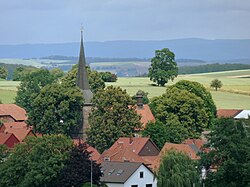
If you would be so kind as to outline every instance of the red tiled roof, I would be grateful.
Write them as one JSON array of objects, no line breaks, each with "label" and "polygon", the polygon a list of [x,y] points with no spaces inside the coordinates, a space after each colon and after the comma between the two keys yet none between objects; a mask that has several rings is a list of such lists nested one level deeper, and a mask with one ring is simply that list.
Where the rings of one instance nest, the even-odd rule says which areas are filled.
[{"label": "red tiled roof", "polygon": [[[110,161],[114,161],[125,162],[125,161],[132,162],[141,162],[147,165],[151,165],[157,157],[158,156],[140,156],[139,154],[146,144],[151,140],[148,138],[134,137],[136,138],[120,138],[107,150],[103,152],[98,161],[100,163],[102,163],[107,157]],[[154,145],[153,141],[152,144]],[[157,146],[156,149],[158,149]]]},{"label": "red tiled roof", "polygon": [[220,118],[224,118],[222,117],[227,118],[233,118],[243,110],[233,109],[218,109],[217,112],[217,117]]},{"label": "red tiled roof", "polygon": [[3,145],[4,144],[10,148],[12,148],[15,144],[19,143],[19,141],[14,134],[10,133],[4,133],[0,132],[0,145]]},{"label": "red tiled roof", "polygon": [[12,134],[10,133],[0,133],[0,144],[5,144],[6,141],[10,138]]},{"label": "red tiled roof", "polygon": [[108,150],[104,151],[104,152],[100,157],[98,160],[98,163],[102,163],[106,157],[109,158],[109,161],[113,161],[126,162],[124,161],[133,162],[145,162],[142,158],[130,150],[130,149],[122,147],[116,147],[116,149]]},{"label": "red tiled roof", "polygon": [[174,150],[179,151],[188,155],[191,159],[196,160],[200,158],[201,157],[197,156],[193,149],[188,145],[186,144],[178,144],[170,143],[166,143],[163,148],[162,151],[164,152],[168,151],[172,149],[176,149]]},{"label": "red tiled roof", "polygon": [[[93,160],[97,161],[101,155],[100,154],[95,148],[87,144],[88,148],[87,146],[87,151],[90,152],[91,152],[91,153],[92,157],[91,155],[92,160]],[[79,143],[84,143],[84,141],[80,139],[81,140],[77,139],[73,139],[74,146],[75,145],[79,145]]]},{"label": "red tiled roof", "polygon": [[143,107],[140,107],[136,106],[136,108],[135,108],[138,115],[141,115],[141,122],[143,126],[143,128],[145,128],[147,123],[151,121],[154,122],[155,122],[155,118],[152,113],[148,105],[146,104],[144,104]]},{"label": "red tiled roof", "polygon": [[159,167],[161,159],[162,156],[168,151],[173,149],[180,152],[187,154],[192,160],[196,160],[200,159],[200,157],[196,155],[195,151],[187,144],[179,144],[169,143],[165,143],[165,144],[157,158],[156,158],[152,164],[152,167],[155,172]]},{"label": "red tiled roof", "polygon": [[138,155],[139,153],[145,145],[150,139],[148,138],[142,137],[144,138],[140,137],[135,137],[131,138],[125,137],[121,137],[123,138],[119,138],[110,148],[110,150],[112,150],[121,145],[121,143],[124,148],[127,147],[133,152]]},{"label": "red tiled roof", "polygon": [[188,139],[183,142],[185,144],[190,144],[188,145],[192,144],[196,145],[197,148],[201,149],[201,147],[207,142],[205,140],[197,139]]},{"label": "red tiled roof", "polygon": [[22,108],[14,104],[0,104],[0,116],[8,116],[8,115],[15,119],[17,121],[23,121],[27,119],[26,115],[26,111]]},{"label": "red tiled roof", "polygon": [[5,128],[4,132],[7,133],[12,133],[17,137],[20,142],[24,140],[28,135],[34,135],[32,131],[32,127],[26,126],[28,125],[24,122],[10,122],[8,123],[4,123],[3,125]]}]

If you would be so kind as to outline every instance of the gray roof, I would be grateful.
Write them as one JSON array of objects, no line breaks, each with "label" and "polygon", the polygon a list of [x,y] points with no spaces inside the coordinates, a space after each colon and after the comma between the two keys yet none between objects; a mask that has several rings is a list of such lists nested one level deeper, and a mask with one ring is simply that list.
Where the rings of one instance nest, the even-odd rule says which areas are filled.
[{"label": "gray roof", "polygon": [[93,96],[93,94],[90,89],[86,67],[85,53],[84,52],[83,39],[82,30],[81,33],[81,40],[80,51],[78,67],[77,77],[76,81],[76,85],[82,90],[84,99],[85,99],[84,103],[91,103],[91,100]]},{"label": "gray roof", "polygon": [[101,180],[102,182],[121,183],[125,183],[134,172],[142,165],[146,166],[142,163],[134,162],[117,162],[105,161],[107,162],[103,162],[101,166],[102,167],[101,170],[103,173],[103,177],[102,175]]}]

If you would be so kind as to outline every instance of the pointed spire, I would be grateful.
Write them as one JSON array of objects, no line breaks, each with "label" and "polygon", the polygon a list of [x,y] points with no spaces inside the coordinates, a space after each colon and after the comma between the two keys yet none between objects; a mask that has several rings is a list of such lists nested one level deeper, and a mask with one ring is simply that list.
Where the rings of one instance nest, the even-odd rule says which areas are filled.
[{"label": "pointed spire", "polygon": [[90,89],[86,67],[86,63],[84,50],[83,41],[83,29],[81,26],[81,37],[80,52],[78,65],[78,69],[77,76],[76,85],[80,88],[83,93],[83,96],[85,100],[85,104],[90,104],[93,96],[93,94]]}]

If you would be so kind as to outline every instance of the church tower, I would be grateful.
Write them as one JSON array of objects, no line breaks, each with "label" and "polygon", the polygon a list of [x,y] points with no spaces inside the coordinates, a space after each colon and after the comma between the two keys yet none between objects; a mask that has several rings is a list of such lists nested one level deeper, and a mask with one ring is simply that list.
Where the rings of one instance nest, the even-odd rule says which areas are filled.
[{"label": "church tower", "polygon": [[83,30],[81,27],[81,35],[80,52],[78,66],[78,70],[77,75],[76,84],[81,90],[83,94],[84,101],[83,112],[83,123],[82,128],[81,128],[79,133],[85,141],[87,137],[86,134],[86,130],[89,126],[88,118],[91,111],[92,105],[91,100],[93,96],[93,93],[91,92],[88,80],[88,75],[86,67],[86,62],[84,50],[83,39]]}]

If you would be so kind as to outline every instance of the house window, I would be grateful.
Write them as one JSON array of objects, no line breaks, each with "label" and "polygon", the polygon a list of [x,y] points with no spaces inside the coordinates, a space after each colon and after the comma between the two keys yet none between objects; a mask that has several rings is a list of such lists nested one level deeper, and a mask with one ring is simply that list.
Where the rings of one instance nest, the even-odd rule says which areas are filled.
[{"label": "house window", "polygon": [[143,178],[144,177],[144,173],[142,172],[140,172],[140,178]]},{"label": "house window", "polygon": [[146,187],[152,187],[152,184],[146,184]]},{"label": "house window", "polygon": [[131,185],[131,187],[138,187],[138,185]]}]

